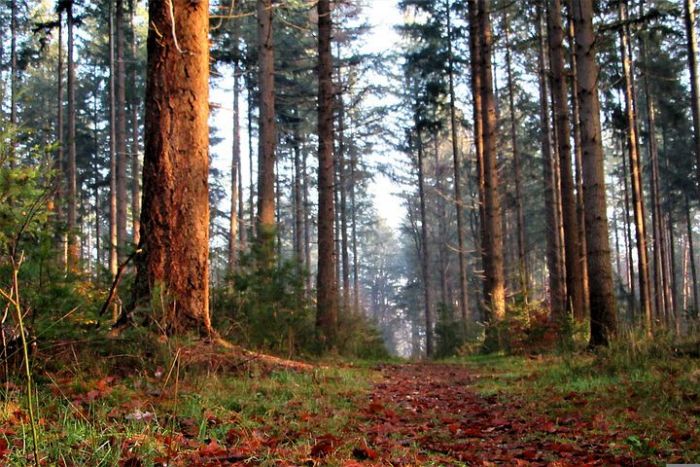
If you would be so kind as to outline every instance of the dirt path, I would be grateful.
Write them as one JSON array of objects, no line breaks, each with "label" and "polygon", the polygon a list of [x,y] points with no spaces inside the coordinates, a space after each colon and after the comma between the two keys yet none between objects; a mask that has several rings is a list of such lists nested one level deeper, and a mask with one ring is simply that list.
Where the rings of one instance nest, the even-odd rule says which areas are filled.
[{"label": "dirt path", "polygon": [[375,386],[365,411],[367,422],[365,429],[369,445],[373,447],[381,460],[397,464],[462,465],[535,465],[579,466],[588,465],[655,465],[610,451],[611,435],[596,428],[595,422],[576,418],[552,420],[543,415],[529,412],[527,401],[507,400],[494,396],[483,397],[470,388],[475,378],[463,365],[415,365],[387,366],[381,369],[385,380]]}]

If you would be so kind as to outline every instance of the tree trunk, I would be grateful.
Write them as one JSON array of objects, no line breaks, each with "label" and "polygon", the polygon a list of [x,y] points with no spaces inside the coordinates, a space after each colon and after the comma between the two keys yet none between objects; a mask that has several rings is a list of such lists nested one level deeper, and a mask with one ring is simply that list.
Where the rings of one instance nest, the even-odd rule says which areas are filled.
[{"label": "tree trunk", "polygon": [[68,150],[67,173],[68,186],[67,213],[68,245],[68,269],[74,272],[78,270],[80,250],[77,220],[77,177],[76,154],[76,111],[75,104],[76,96],[74,52],[74,26],[73,5],[71,1],[67,9],[68,59],[68,77],[67,81],[68,103],[68,131],[67,138]]},{"label": "tree trunk", "polygon": [[254,87],[253,80],[249,73],[246,73],[247,107],[247,133],[248,147],[249,169],[249,197],[248,202],[250,235],[252,239],[256,237],[256,226],[257,222],[255,216],[255,192],[256,190],[254,178],[254,165],[253,132],[253,117],[254,95]]},{"label": "tree trunk", "polygon": [[257,0],[259,61],[260,115],[259,121],[258,186],[257,238],[261,263],[265,268],[274,265],[276,225],[275,220],[275,154],[276,138],[275,113],[273,28],[272,26],[273,16],[272,0]]},{"label": "tree trunk", "polygon": [[582,157],[579,103],[576,90],[578,81],[576,69],[575,40],[575,31],[572,13],[572,0],[567,0],[567,14],[568,28],[567,35],[569,47],[569,59],[570,87],[575,162],[577,217],[579,230],[579,260],[581,264],[581,268],[584,304],[584,315],[574,317],[580,322],[588,317],[589,303],[587,253],[585,229],[585,214],[583,196]]},{"label": "tree trunk", "polygon": [[131,31],[132,35],[131,40],[131,57],[133,62],[130,70],[131,78],[131,82],[134,88],[130,105],[131,109],[132,136],[131,137],[131,170],[132,174],[131,187],[132,232],[133,242],[134,246],[138,246],[140,238],[140,228],[139,221],[141,205],[141,170],[139,156],[139,132],[140,128],[138,115],[139,105],[139,100],[135,89],[137,78],[137,62],[136,31],[134,19],[136,6],[135,3],[131,5],[130,18]]},{"label": "tree trunk", "polygon": [[[345,110],[342,89],[342,75],[338,66],[338,87],[339,89],[337,98],[338,106],[338,155],[337,159],[339,179],[338,189],[340,202],[338,211],[340,224],[340,246],[342,270],[342,301],[343,309],[346,313],[350,307],[350,286],[349,263],[349,246],[347,216],[347,173],[345,153],[345,140],[344,136],[345,126]],[[340,50],[338,46],[338,55],[340,58]]]},{"label": "tree trunk", "polygon": [[525,228],[522,188],[521,161],[517,133],[518,122],[516,117],[515,102],[515,84],[512,66],[510,35],[510,24],[508,16],[508,9],[503,9],[504,21],[504,25],[507,78],[509,94],[510,129],[515,183],[515,197],[517,236],[518,264],[518,273],[520,292],[526,303],[528,301],[530,285],[529,270],[526,251]]},{"label": "tree trunk", "polygon": [[456,101],[454,85],[453,33],[451,22],[451,10],[450,1],[447,0],[446,5],[448,54],[448,71],[450,123],[453,163],[454,191],[457,226],[459,271],[460,309],[462,322],[466,325],[469,312],[467,275],[466,266],[466,251],[464,225],[464,214],[462,194],[461,170],[461,159],[459,151],[458,133],[456,111]]},{"label": "tree trunk", "polygon": [[549,122],[549,113],[546,58],[544,36],[542,30],[542,7],[537,5],[537,26],[539,45],[538,65],[539,69],[538,75],[540,98],[541,149],[543,161],[545,215],[547,230],[547,267],[549,274],[550,314],[555,317],[561,316],[566,308],[566,295],[563,262],[561,256],[562,246],[557,192],[558,186],[552,149],[552,135]]},{"label": "tree trunk", "polygon": [[484,293],[487,304],[489,321],[495,324],[505,318],[505,287],[503,253],[502,217],[499,190],[499,180],[497,168],[497,133],[496,106],[493,89],[492,62],[492,40],[490,16],[490,0],[479,1],[478,18],[481,38],[480,45],[479,67],[481,84],[480,90],[482,110],[481,114],[482,122],[483,177],[484,189],[484,232],[483,244],[485,260],[485,268]]},{"label": "tree trunk", "polygon": [[689,258],[692,281],[691,282],[693,301],[693,308],[694,313],[692,315],[697,317],[699,307],[698,294],[697,273],[696,269],[694,245],[691,212],[690,203],[688,195],[686,193],[685,200],[685,208],[687,232],[689,249]]},{"label": "tree trunk", "polygon": [[299,123],[297,120],[293,127],[293,140],[294,170],[295,174],[294,181],[294,216],[295,220],[294,239],[294,249],[295,259],[298,263],[301,271],[305,268],[304,253],[304,221],[305,213],[303,195],[303,186],[305,178],[305,174],[303,170],[301,150],[301,137],[299,129]]},{"label": "tree trunk", "polygon": [[16,163],[17,125],[17,101],[18,93],[17,86],[18,82],[17,45],[17,38],[19,34],[17,28],[17,0],[12,0],[10,7],[11,11],[10,26],[10,81],[10,135],[9,162],[10,169],[14,167]]},{"label": "tree trunk", "polygon": [[[468,4],[469,10],[469,51],[471,66],[472,115],[474,122],[474,144],[476,155],[477,189],[479,204],[479,230],[481,241],[479,248],[481,253],[482,267],[486,270],[487,257],[484,243],[486,224],[484,172],[484,153],[483,104],[481,92],[482,85],[481,60],[481,26],[479,22],[479,8],[477,0],[469,0]],[[488,306],[484,295],[484,302],[475,316],[475,320],[482,316],[484,320],[488,319],[489,313],[485,310]]]},{"label": "tree trunk", "polygon": [[574,0],[573,13],[575,24],[575,34],[578,83],[577,90],[580,106],[582,142],[585,217],[588,253],[589,293],[591,320],[591,346],[607,345],[617,330],[617,322],[612,280],[612,271],[608,231],[604,162],[598,91],[598,68],[595,55],[595,35],[593,29],[593,13],[592,0]]},{"label": "tree trunk", "polygon": [[418,174],[421,222],[421,240],[420,244],[421,260],[421,273],[423,285],[426,344],[426,357],[431,358],[434,352],[433,333],[432,302],[429,267],[431,259],[430,255],[427,220],[424,168],[424,150],[422,141],[419,116],[416,114],[414,117],[417,147],[418,161]]},{"label": "tree trunk", "polygon": [[212,333],[209,311],[209,275],[208,266],[209,244],[208,156],[209,144],[209,79],[208,0],[193,3],[188,0],[150,0],[149,8],[148,54],[145,125],[145,145],[143,175],[143,205],[141,215],[141,250],[136,257],[137,274],[133,291],[133,305],[153,306],[153,319],[171,334],[190,328],[198,329],[203,335]]},{"label": "tree trunk", "polygon": [[630,298],[629,303],[631,314],[636,315],[636,295],[635,274],[633,248],[632,239],[631,218],[630,214],[631,210],[630,206],[629,172],[626,158],[624,152],[624,144],[622,135],[619,139],[620,154],[622,161],[623,175],[622,180],[624,192],[624,207],[625,229],[625,235],[627,250],[627,284],[630,290]]},{"label": "tree trunk", "polygon": [[109,203],[109,269],[113,280],[118,272],[117,233],[117,167],[116,144],[116,101],[115,97],[116,83],[114,44],[114,14],[112,1],[109,4],[109,54],[110,66],[109,97],[110,121],[109,125],[110,131],[109,143],[110,159],[110,180]]},{"label": "tree trunk", "polygon": [[619,0],[619,19],[622,25],[620,32],[620,48],[623,69],[627,142],[632,192],[632,203],[634,218],[637,249],[639,280],[640,304],[646,330],[650,335],[652,331],[652,313],[648,256],[644,200],[643,196],[641,166],[639,152],[639,143],[636,98],[633,76],[633,60],[631,55],[629,30],[626,0]]},{"label": "tree trunk", "polygon": [[700,191],[700,83],[698,79],[697,53],[698,53],[697,37],[695,29],[695,0],[685,0],[684,2],[687,43],[688,64],[690,75],[691,99],[691,107],[693,119],[694,136],[694,140],[696,160],[696,172],[698,187]]},{"label": "tree trunk", "polygon": [[552,85],[552,95],[555,112],[561,188],[561,196],[566,282],[567,309],[571,308],[572,314],[580,320],[585,312],[584,289],[582,280],[583,274],[580,258],[580,247],[576,200],[574,190],[574,180],[572,172],[572,164],[570,138],[570,123],[568,109],[567,89],[564,71],[564,53],[563,48],[564,34],[560,0],[549,0],[548,17],[549,43]]},{"label": "tree trunk", "polygon": [[[65,142],[64,133],[64,97],[63,74],[64,70],[63,55],[63,24],[62,11],[58,10],[58,39],[57,62],[57,114],[56,129],[57,151],[55,166],[55,186],[56,212],[59,230],[65,221],[66,209],[66,205],[64,197],[64,189],[65,183],[64,176],[65,172],[64,149]],[[67,250],[66,239],[64,235],[57,232],[56,238],[60,251],[59,259],[62,271],[66,271],[68,263],[67,258]]]},{"label": "tree trunk", "polygon": [[[238,61],[238,50],[235,50],[236,56],[234,67],[233,94],[233,135],[231,169],[231,202],[229,232],[228,247],[228,271],[231,275],[235,270],[238,261],[238,257],[241,244],[239,231],[240,227],[240,223],[239,200],[241,196],[239,190],[241,182],[241,150],[240,137],[241,139],[239,102],[240,90],[240,69]],[[236,45],[238,40],[238,27],[236,22],[234,38]]]},{"label": "tree trunk", "polygon": [[129,160],[127,147],[126,90],[125,55],[125,47],[124,32],[125,28],[124,15],[124,0],[116,0],[115,22],[116,80],[116,145],[117,167],[117,248],[120,261],[124,260],[126,254],[127,230],[127,167]]},{"label": "tree trunk", "polygon": [[333,145],[334,136],[333,121],[333,94],[331,42],[332,20],[329,0],[319,0],[317,4],[318,20],[318,48],[319,70],[318,99],[318,136],[319,140],[318,155],[318,261],[317,284],[317,309],[316,324],[322,346],[329,348],[335,344],[337,328],[337,287],[335,273],[335,265],[336,259],[334,239],[334,168]]}]

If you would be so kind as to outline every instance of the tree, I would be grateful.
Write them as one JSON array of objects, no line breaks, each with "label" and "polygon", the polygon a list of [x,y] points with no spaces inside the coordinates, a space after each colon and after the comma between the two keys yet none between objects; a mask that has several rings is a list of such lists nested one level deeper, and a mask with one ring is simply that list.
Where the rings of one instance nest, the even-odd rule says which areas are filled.
[{"label": "tree", "polygon": [[143,177],[143,205],[141,215],[141,247],[136,256],[137,274],[133,290],[133,305],[155,306],[152,317],[168,332],[175,333],[194,327],[204,334],[210,334],[208,261],[209,249],[208,151],[209,137],[208,121],[209,111],[208,91],[209,82],[208,0],[193,3],[188,0],[150,0],[149,5],[149,19],[145,130],[145,143]]},{"label": "tree", "polygon": [[79,243],[77,217],[77,183],[76,140],[76,98],[75,94],[76,88],[76,79],[74,53],[74,1],[69,0],[66,7],[67,21],[67,45],[68,49],[67,68],[68,75],[67,82],[68,114],[67,144],[68,148],[67,175],[67,218],[68,240],[68,270],[77,271],[78,267],[80,247]]},{"label": "tree", "polygon": [[684,16],[686,29],[688,64],[690,75],[691,101],[691,106],[693,121],[696,162],[696,171],[698,190],[700,190],[700,84],[698,76],[697,53],[698,53],[697,36],[695,29],[695,0],[684,0]]},{"label": "tree", "polygon": [[548,30],[550,61],[551,68],[552,94],[556,124],[561,190],[561,196],[566,279],[567,310],[570,309],[577,318],[585,314],[584,289],[582,278],[582,264],[580,256],[579,232],[576,200],[574,190],[570,137],[570,122],[568,109],[567,88],[564,70],[563,42],[564,38],[563,25],[560,0],[549,0],[548,9]]},{"label": "tree", "polygon": [[589,283],[591,346],[607,345],[617,330],[615,303],[613,292],[611,259],[609,242],[601,125],[600,120],[600,105],[598,93],[598,68],[595,48],[596,38],[593,29],[593,8],[591,0],[574,0],[573,5],[573,15],[575,23],[575,35],[578,83],[577,92],[580,105],[581,139],[583,162],[584,201],[586,212],[586,230]]},{"label": "tree", "polygon": [[333,140],[334,136],[333,123],[333,96],[331,40],[332,20],[329,0],[319,0],[317,4],[318,20],[318,48],[319,70],[318,99],[318,137],[319,141],[318,156],[318,191],[319,195],[318,222],[318,262],[317,285],[317,312],[316,323],[322,344],[327,347],[333,346],[337,323],[337,289],[335,269],[334,218],[334,173]]},{"label": "tree", "polygon": [[271,0],[257,0],[259,68],[259,85],[260,93],[259,106],[260,110],[259,125],[258,181],[257,241],[261,257],[261,266],[271,267],[274,263],[276,229],[275,214],[275,147],[277,139],[275,120],[274,51],[273,40],[273,12]]}]

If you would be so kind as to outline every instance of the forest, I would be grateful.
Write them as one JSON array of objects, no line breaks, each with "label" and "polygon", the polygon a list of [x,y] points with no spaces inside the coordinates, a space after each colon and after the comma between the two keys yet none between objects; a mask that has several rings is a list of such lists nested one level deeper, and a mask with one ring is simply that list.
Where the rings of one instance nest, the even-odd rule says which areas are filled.
[{"label": "forest", "polygon": [[535,466],[660,465],[700,462],[700,299],[697,279],[700,201],[700,84],[695,0],[0,0],[0,465],[118,466],[313,465],[531,465]]}]

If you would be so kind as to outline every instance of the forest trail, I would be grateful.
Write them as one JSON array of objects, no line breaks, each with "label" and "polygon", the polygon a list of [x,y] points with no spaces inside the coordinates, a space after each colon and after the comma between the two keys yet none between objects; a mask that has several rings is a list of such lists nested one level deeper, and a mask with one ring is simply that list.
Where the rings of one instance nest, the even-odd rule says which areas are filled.
[{"label": "forest trail", "polygon": [[[464,465],[552,465],[560,466],[577,465],[657,465],[612,450],[616,440],[624,434],[609,431],[604,422],[579,411],[566,418],[551,418],[535,409],[542,406],[521,398],[502,395],[480,395],[472,386],[478,378],[493,378],[490,374],[479,375],[463,365],[434,364],[386,365],[380,369],[384,379],[375,385],[366,409],[367,425],[364,429],[369,443],[379,453],[377,457],[395,464]],[[384,453],[395,453],[410,445],[414,459],[398,458],[384,459]],[[569,397],[572,407],[587,405],[587,401],[572,393]]]}]

